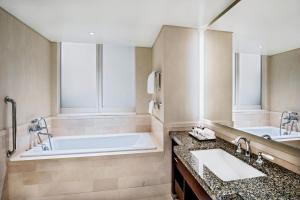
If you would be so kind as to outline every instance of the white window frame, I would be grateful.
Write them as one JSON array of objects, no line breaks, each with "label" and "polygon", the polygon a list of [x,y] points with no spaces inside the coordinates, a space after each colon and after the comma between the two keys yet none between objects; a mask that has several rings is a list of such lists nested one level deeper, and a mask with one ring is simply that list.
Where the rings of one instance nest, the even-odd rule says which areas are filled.
[{"label": "white window frame", "polygon": [[57,66],[57,110],[59,115],[70,115],[68,114],[77,115],[112,115],[110,114],[117,115],[127,115],[136,114],[136,107],[113,108],[105,108],[103,105],[103,81],[102,83],[103,77],[102,79],[103,73],[103,44],[96,44],[96,75],[97,87],[96,85],[97,93],[97,106],[94,108],[62,108],[61,105],[61,71],[62,61],[61,63],[62,57],[62,43],[59,43],[57,50],[58,63]]}]

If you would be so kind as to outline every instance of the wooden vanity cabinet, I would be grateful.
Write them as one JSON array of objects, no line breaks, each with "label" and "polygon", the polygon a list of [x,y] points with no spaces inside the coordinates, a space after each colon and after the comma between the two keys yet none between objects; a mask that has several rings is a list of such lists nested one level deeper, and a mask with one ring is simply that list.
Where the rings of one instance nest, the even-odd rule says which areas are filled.
[{"label": "wooden vanity cabinet", "polygon": [[[186,200],[209,200],[211,199],[205,191],[193,176],[183,164],[177,157],[172,150],[172,193],[173,199]],[[172,148],[177,145],[177,144],[173,139],[172,142]]]}]

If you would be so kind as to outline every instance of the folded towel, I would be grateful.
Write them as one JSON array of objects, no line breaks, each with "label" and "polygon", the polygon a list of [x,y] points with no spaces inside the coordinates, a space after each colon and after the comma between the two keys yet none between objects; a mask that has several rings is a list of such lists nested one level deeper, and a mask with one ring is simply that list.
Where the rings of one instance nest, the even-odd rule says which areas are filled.
[{"label": "folded towel", "polygon": [[155,71],[154,71],[150,73],[148,77],[147,84],[147,90],[148,94],[154,94],[155,92]]}]

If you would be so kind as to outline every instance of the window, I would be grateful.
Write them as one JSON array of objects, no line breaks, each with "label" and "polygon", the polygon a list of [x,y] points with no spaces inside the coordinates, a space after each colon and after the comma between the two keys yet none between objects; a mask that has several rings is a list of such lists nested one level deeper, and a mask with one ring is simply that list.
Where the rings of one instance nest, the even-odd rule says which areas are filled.
[{"label": "window", "polygon": [[261,70],[261,55],[255,54],[245,54],[239,53],[241,54],[236,54],[234,76],[235,77],[234,82],[234,109],[261,109]]},{"label": "window", "polygon": [[84,113],[119,112],[135,112],[135,54],[134,47],[111,45],[81,44],[83,43],[61,43],[61,92],[60,96],[61,100],[61,113]]},{"label": "window", "polygon": [[98,110],[97,77],[97,73],[96,44],[86,44],[66,43],[62,43],[61,48],[61,107],[63,112],[95,112]]},{"label": "window", "polygon": [[104,111],[121,111],[134,111],[135,105],[135,55],[134,48],[125,46],[109,45],[103,45],[103,66],[102,70],[103,76],[102,80],[103,86],[103,101],[102,105]]}]

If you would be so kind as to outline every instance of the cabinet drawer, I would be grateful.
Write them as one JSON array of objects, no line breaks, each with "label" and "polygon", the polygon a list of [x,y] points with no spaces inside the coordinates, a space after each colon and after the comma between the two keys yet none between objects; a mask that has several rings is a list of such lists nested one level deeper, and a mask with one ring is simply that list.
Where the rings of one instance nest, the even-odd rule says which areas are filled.
[{"label": "cabinet drawer", "polygon": [[175,191],[179,200],[184,200],[184,193],[177,181],[175,181]]}]

